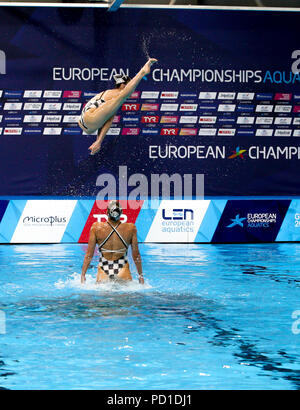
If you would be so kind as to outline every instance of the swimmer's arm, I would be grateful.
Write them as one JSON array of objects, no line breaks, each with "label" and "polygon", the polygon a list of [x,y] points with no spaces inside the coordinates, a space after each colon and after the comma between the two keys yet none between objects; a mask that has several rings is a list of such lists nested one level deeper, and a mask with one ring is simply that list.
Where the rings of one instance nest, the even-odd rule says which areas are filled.
[{"label": "swimmer's arm", "polygon": [[85,277],[86,273],[94,254],[96,243],[96,237],[95,230],[95,226],[93,225],[90,231],[88,246],[85,256],[82,268],[81,279],[81,283],[84,283],[85,281]]},{"label": "swimmer's arm", "polygon": [[131,244],[132,248],[132,256],[138,272],[139,278],[139,283],[144,284],[144,280],[143,276],[142,265],[141,257],[138,246],[137,234],[137,230],[135,226],[134,227],[134,228],[132,240]]}]

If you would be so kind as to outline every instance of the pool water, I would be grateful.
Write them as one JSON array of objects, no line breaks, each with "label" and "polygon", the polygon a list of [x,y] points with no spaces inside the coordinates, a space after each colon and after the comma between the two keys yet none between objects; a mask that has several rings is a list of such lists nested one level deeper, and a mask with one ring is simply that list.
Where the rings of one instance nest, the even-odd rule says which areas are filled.
[{"label": "pool water", "polygon": [[152,245],[146,244],[140,245],[146,281],[143,287],[136,280],[124,286],[113,284],[95,285],[97,259],[95,255],[85,286],[80,284],[80,273],[86,245],[57,244],[53,245],[0,245],[0,341],[0,387],[10,389],[120,389],[125,390],[172,389],[300,389],[300,324],[298,329],[296,320],[300,307],[299,293],[300,279],[300,246],[296,244],[224,245]]}]

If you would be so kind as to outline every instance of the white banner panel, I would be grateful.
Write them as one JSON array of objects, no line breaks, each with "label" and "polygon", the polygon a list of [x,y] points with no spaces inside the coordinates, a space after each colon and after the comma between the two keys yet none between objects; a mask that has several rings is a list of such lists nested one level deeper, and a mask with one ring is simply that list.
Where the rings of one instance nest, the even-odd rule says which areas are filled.
[{"label": "white banner panel", "polygon": [[194,242],[195,238],[197,234],[210,202],[210,200],[197,201],[189,200],[163,200],[160,205],[146,238],[145,242],[163,242],[167,243],[186,242]]},{"label": "white banner panel", "polygon": [[13,243],[59,243],[61,240],[77,203],[77,200],[28,200],[19,221],[11,241]]}]

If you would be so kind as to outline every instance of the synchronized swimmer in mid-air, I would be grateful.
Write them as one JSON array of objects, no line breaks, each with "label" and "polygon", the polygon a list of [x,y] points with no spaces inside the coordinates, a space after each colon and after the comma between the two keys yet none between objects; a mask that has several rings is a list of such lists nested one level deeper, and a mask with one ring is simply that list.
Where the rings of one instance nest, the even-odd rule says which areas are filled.
[{"label": "synchronized swimmer in mid-air", "polygon": [[92,156],[100,150],[102,142],[112,124],[115,114],[126,100],[135,90],[142,78],[150,73],[151,67],[157,60],[153,58],[150,58],[138,73],[131,79],[127,76],[118,75],[114,76],[115,82],[115,89],[109,89],[98,94],[90,100],[87,103],[83,109],[78,123],[82,130],[87,134],[91,134],[98,130],[96,140],[89,148]]}]

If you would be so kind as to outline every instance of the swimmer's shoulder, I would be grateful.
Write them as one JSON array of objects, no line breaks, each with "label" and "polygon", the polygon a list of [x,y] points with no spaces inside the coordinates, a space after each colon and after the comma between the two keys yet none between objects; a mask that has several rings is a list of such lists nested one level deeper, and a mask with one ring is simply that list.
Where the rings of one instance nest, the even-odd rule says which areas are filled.
[{"label": "swimmer's shoulder", "polygon": [[124,227],[128,232],[132,232],[133,233],[137,231],[136,225],[133,223],[123,223],[121,224],[125,226]]},{"label": "swimmer's shoulder", "polygon": [[96,232],[104,228],[105,223],[103,222],[94,222],[91,227],[91,230],[95,232]]}]

